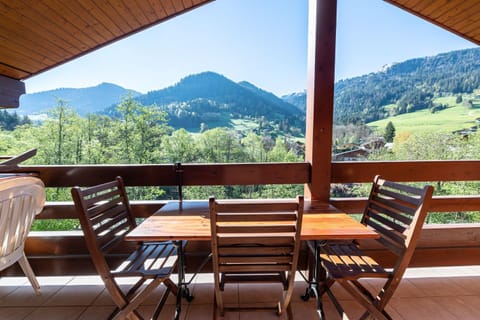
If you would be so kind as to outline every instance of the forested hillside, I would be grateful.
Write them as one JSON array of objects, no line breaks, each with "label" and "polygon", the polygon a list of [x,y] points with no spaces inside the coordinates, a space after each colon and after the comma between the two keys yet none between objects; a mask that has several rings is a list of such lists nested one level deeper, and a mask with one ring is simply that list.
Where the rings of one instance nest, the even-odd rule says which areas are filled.
[{"label": "forested hillside", "polygon": [[[434,112],[445,107],[434,101],[437,97],[470,94],[476,90],[480,90],[480,48],[476,48],[445,53],[430,57],[413,59],[391,65],[378,72],[340,81],[335,84],[335,110],[334,115],[336,124],[363,124],[393,116],[426,109]],[[245,81],[237,83],[212,71],[188,76],[172,86],[143,95],[130,91],[133,97],[143,105],[156,105],[167,113],[168,123],[176,129],[183,128],[193,132],[198,132],[217,127],[226,127],[233,128],[240,122],[246,122],[245,126],[256,125],[257,133],[277,136],[286,134],[301,137],[305,127],[305,114],[306,92],[294,93],[280,98]],[[56,105],[56,98],[62,99],[81,115],[100,112],[109,106],[104,113],[115,117],[115,106],[129,90],[110,84],[103,84],[96,87],[81,89],[60,89],[22,96],[19,114],[28,114],[33,110],[37,113],[51,108]]]},{"label": "forested hillside", "polygon": [[[434,98],[446,95],[459,95],[463,93],[470,94],[475,90],[480,88],[480,48],[476,48],[439,54],[435,56],[408,60],[404,62],[392,64],[381,71],[349,79],[338,81],[335,85],[335,105],[334,116],[336,124],[361,123],[366,123],[392,116],[424,109],[442,108],[433,102]],[[289,101],[302,101],[300,97],[298,95],[285,97]]]},{"label": "forested hillside", "polygon": [[212,72],[206,72],[188,76],[176,84],[164,89],[150,92],[135,99],[144,105],[157,105],[168,114],[169,124],[175,128],[182,127],[194,131],[201,130],[203,126],[214,127],[232,127],[232,120],[237,119],[252,120],[258,123],[262,127],[296,135],[300,135],[304,127],[304,113],[299,111],[291,104],[247,82],[236,83],[219,74]]},{"label": "forested hillside", "polygon": [[[341,123],[356,123],[361,122],[366,123],[394,115],[435,107],[432,101],[434,97],[449,94],[471,93],[475,89],[480,87],[480,49],[469,49],[442,54],[432,57],[414,59],[392,65],[383,71],[339,82],[335,86],[336,93],[335,100],[335,119]],[[395,106],[388,108],[384,107],[391,104]]]}]

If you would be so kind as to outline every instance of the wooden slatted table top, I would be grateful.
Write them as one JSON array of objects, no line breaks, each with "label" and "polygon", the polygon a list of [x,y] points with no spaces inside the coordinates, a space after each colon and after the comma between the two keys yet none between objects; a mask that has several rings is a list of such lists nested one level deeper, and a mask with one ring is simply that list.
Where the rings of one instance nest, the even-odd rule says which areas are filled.
[{"label": "wooden slatted table top", "polygon": [[[155,241],[178,240],[200,240],[211,241],[209,213],[208,201],[198,200],[200,201],[171,201],[165,205],[153,215],[147,218],[133,230],[126,235],[125,239],[131,241]],[[301,236],[302,240],[328,240],[355,239],[378,238],[378,234],[360,223],[347,214],[339,212],[336,208],[330,205],[326,204],[311,203],[306,201],[303,219]]]}]

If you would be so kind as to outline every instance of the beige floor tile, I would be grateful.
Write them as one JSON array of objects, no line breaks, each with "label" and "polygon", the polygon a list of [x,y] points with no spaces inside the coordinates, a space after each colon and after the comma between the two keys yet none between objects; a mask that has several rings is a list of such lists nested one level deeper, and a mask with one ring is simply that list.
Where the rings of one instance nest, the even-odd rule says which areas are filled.
[{"label": "beige floor tile", "polygon": [[191,303],[195,305],[200,304],[213,304],[214,300],[214,287],[213,283],[197,283],[192,287],[191,292],[191,293],[194,297],[194,298]]},{"label": "beige floor tile", "polygon": [[5,286],[14,286],[31,285],[26,277],[0,277],[0,287]]},{"label": "beige floor tile", "polygon": [[103,289],[99,295],[97,296],[92,304],[94,306],[110,306],[114,305],[114,303],[110,295],[106,289]]},{"label": "beige floor tile", "polygon": [[423,320],[427,319],[444,320],[459,320],[443,306],[435,301],[429,297],[421,297],[419,298],[404,298],[392,299],[389,303],[389,307],[397,312],[403,319],[410,320]]},{"label": "beige floor tile", "polygon": [[46,301],[44,305],[53,306],[86,306],[91,305],[104,289],[100,286],[84,285],[69,285],[63,287]]},{"label": "beige floor tile", "polygon": [[224,290],[222,293],[222,295],[224,303],[229,304],[238,304],[239,300],[239,285],[237,284],[226,284]]},{"label": "beige floor tile", "polygon": [[109,315],[112,313],[115,308],[112,306],[91,306],[86,309],[80,316],[77,320],[103,320],[108,319]]},{"label": "beige floor tile", "polygon": [[[1,299],[6,296],[10,294],[14,291],[18,289],[19,287],[15,285],[2,285],[4,286],[0,286],[0,299]],[[33,290],[32,288],[32,292],[34,292]]]},{"label": "beige floor tile", "polygon": [[447,296],[468,295],[469,291],[456,283],[456,277],[450,278],[419,278],[411,280],[414,286],[423,292],[423,296],[435,297],[438,296]]},{"label": "beige floor tile", "polygon": [[31,287],[25,286],[21,286],[9,294],[5,296],[0,299],[0,306],[8,306],[12,307],[17,306],[26,306],[24,307],[33,306],[40,306],[42,305],[57,292],[63,287],[57,286],[42,286],[41,289],[40,294],[36,294]]},{"label": "beige floor tile", "polygon": [[291,305],[292,310],[294,318],[295,319],[316,319],[317,317],[316,306],[316,302],[314,299],[310,299],[312,300],[306,302],[302,301],[298,302],[292,302]]},{"label": "beige floor tile", "polygon": [[469,320],[478,320],[480,313],[480,296],[457,296],[455,297],[435,297],[431,299],[436,302],[446,309],[449,313],[453,314],[456,319]]},{"label": "beige floor tile", "polygon": [[36,307],[0,307],[0,320],[16,320],[23,319],[28,315],[34,311],[35,311]]},{"label": "beige floor tile", "polygon": [[238,318],[241,320],[253,320],[251,319],[260,320],[287,320],[288,318],[286,314],[284,314],[280,316],[277,315],[275,311],[246,311],[244,312],[239,312],[240,317]]},{"label": "beige floor tile", "polygon": [[[159,320],[172,320],[175,314],[175,305],[169,304],[170,305],[165,305],[159,317]],[[154,311],[155,306],[149,305],[151,306],[141,306],[139,309],[140,314],[146,319],[150,319]],[[188,311],[186,306],[182,306],[182,311],[180,315],[180,320],[184,320],[186,319],[186,315]]]},{"label": "beige floor tile", "polygon": [[[44,277],[41,295],[37,296],[29,285],[24,283],[16,287],[11,285],[24,278],[18,277],[13,280],[3,279],[0,283],[0,320],[39,319],[64,320],[88,320],[105,319],[113,309],[113,304],[102,283],[98,283],[99,278],[93,277]],[[429,278],[413,277],[404,279],[386,309],[395,320],[433,319],[438,320],[462,319],[470,320],[479,319],[480,309],[480,276],[434,277]],[[213,315],[213,285],[211,275],[201,275],[190,287],[195,298],[190,304],[183,298],[181,320],[194,320],[211,319]],[[275,284],[240,284],[227,285],[223,296],[227,302],[238,306],[239,301],[248,304],[259,302],[277,301],[282,293],[282,286]],[[305,293],[306,283],[300,280],[296,283],[292,300],[292,309],[295,319],[317,319],[316,310],[316,299],[312,298],[305,302],[299,297]],[[357,319],[365,310],[337,285],[334,285],[333,290],[351,319]],[[286,317],[278,318],[273,310],[263,312],[227,312],[223,320],[254,320],[271,319],[282,320]],[[158,287],[155,292],[138,310],[143,316],[150,317],[163,289]],[[333,305],[327,297],[323,297],[324,309],[328,320],[342,319],[336,312]],[[172,319],[175,311],[175,300],[172,295],[162,313],[160,319]],[[377,280],[368,279],[364,284],[369,288],[377,288],[382,284]],[[46,285],[51,282],[56,285]]]},{"label": "beige floor tile", "polygon": [[275,302],[280,300],[282,296],[283,292],[283,285],[276,283],[262,283],[258,284],[239,284],[239,303],[242,304],[248,303],[271,302]]},{"label": "beige floor tile", "polygon": [[[211,273],[199,273],[201,274],[197,274],[194,279],[194,283],[213,283],[213,274]],[[190,279],[190,275],[187,275],[187,279]]]},{"label": "beige floor tile", "polygon": [[42,307],[37,309],[26,317],[24,320],[41,320],[45,319],[52,320],[69,320],[76,319],[83,313],[86,308],[84,307]]},{"label": "beige floor tile", "polygon": [[[166,289],[166,287],[162,284],[156,288],[155,289],[151,295],[147,298],[143,304],[148,305],[157,305]],[[176,296],[171,293],[169,293],[169,295],[167,299],[166,304],[175,304],[176,302]],[[187,301],[185,300],[183,299],[183,301]]]},{"label": "beige floor tile", "polygon": [[60,285],[60,286],[68,284],[76,277],[70,276],[55,276],[53,277],[37,277],[38,283],[39,281],[40,286],[56,286]]},{"label": "beige floor tile", "polygon": [[463,276],[459,277],[455,277],[454,281],[456,285],[460,286],[468,292],[468,295],[480,295],[480,277],[466,277]]},{"label": "beige floor tile", "polygon": [[189,305],[187,310],[186,313],[186,320],[211,320],[213,317],[213,304],[209,303],[211,304],[195,304]]}]

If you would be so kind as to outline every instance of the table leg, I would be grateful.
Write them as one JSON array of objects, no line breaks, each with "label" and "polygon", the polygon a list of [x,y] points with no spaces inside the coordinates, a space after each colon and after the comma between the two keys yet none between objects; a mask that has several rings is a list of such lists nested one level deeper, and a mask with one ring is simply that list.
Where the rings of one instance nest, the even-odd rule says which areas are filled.
[{"label": "table leg", "polygon": [[[317,301],[317,312],[320,320],[326,319],[323,308],[322,300],[323,290],[324,292],[323,286],[325,283],[326,274],[324,272],[323,268],[321,268],[319,256],[320,252],[320,247],[324,242],[315,240],[313,243],[313,250],[314,254],[313,261],[313,274],[310,281],[305,293],[302,297],[303,301],[308,301],[310,297],[316,297]],[[318,274],[320,270],[322,274]]]},{"label": "table leg", "polygon": [[182,240],[178,240],[173,242],[176,247],[177,247],[178,257],[178,289],[176,300],[176,309],[174,319],[177,320],[179,319],[181,311],[181,301],[182,297],[186,298],[189,302],[193,300],[193,296],[191,295],[188,287],[188,283],[185,282],[185,264],[184,245]]}]

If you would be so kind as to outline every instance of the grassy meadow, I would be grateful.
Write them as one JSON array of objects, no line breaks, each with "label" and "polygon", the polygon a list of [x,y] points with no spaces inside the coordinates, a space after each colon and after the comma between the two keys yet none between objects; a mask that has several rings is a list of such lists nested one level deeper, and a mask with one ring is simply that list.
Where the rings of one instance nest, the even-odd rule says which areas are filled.
[{"label": "grassy meadow", "polygon": [[391,117],[366,124],[370,127],[375,129],[382,134],[388,122],[391,120],[396,130],[396,134],[403,132],[413,133],[432,132],[451,132],[456,130],[465,129],[478,125],[475,120],[480,117],[480,99],[473,99],[473,108],[468,108],[461,103],[455,104],[455,96],[436,98],[434,102],[448,105],[450,107],[432,114],[429,110],[423,110]]}]

